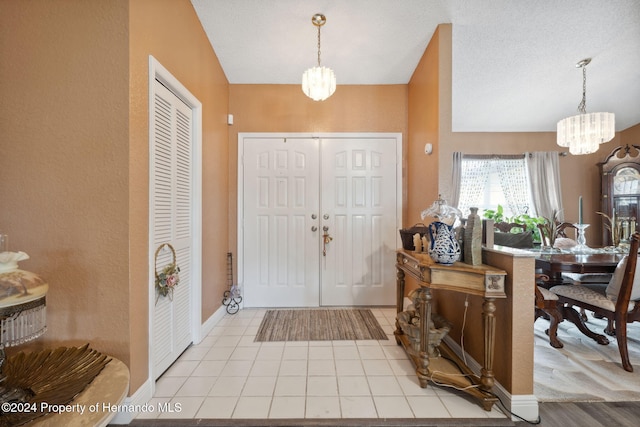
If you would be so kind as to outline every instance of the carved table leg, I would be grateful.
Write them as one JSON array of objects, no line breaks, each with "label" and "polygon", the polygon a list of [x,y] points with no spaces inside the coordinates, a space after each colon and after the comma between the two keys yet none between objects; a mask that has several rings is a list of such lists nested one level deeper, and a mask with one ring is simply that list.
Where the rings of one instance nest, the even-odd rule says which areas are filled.
[{"label": "carved table leg", "polygon": [[429,288],[420,287],[417,292],[416,298],[417,308],[419,312],[420,320],[420,340],[419,363],[416,371],[421,388],[425,388],[430,378],[429,371],[428,341],[429,339],[429,319],[431,319],[431,293]]},{"label": "carved table leg", "polygon": [[557,338],[557,334],[558,324],[563,321],[562,315],[555,304],[551,307],[546,307],[545,310],[549,314],[550,320],[550,328],[545,331],[549,337],[550,341],[550,345],[555,348],[563,348],[562,342]]},{"label": "carved table leg", "polygon": [[576,309],[570,306],[564,306],[562,313],[565,319],[570,321],[575,324],[582,333],[586,336],[595,340],[598,344],[605,345],[609,344],[609,340],[604,335],[598,334],[590,330],[585,324],[582,318]]},{"label": "carved table leg", "polygon": [[[396,302],[397,314],[403,311],[404,296],[405,288],[405,274],[403,270],[398,267],[397,270],[397,287]],[[396,316],[396,329],[394,332],[394,336],[396,337],[396,341],[398,345],[402,345],[399,336],[404,335]]]},{"label": "carved table leg", "polygon": [[485,298],[483,305],[484,346],[484,364],[481,370],[481,376],[480,380],[481,384],[480,388],[486,391],[490,391],[494,385],[495,381],[493,371],[493,362],[495,343],[495,313],[496,309],[494,301],[494,298]]}]

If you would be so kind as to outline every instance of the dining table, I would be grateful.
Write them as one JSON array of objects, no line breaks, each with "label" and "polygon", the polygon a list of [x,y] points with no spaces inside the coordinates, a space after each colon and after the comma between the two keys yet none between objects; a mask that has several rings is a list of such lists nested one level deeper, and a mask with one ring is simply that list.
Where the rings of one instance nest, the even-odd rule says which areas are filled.
[{"label": "dining table", "polygon": [[540,251],[536,257],[535,262],[535,266],[538,271],[548,276],[549,280],[546,285],[549,287],[561,284],[565,281],[562,273],[591,274],[609,274],[613,273],[620,260],[624,257],[625,253],[616,251],[611,251],[594,249],[589,252],[583,253],[573,253],[569,251],[554,252],[550,251]]}]

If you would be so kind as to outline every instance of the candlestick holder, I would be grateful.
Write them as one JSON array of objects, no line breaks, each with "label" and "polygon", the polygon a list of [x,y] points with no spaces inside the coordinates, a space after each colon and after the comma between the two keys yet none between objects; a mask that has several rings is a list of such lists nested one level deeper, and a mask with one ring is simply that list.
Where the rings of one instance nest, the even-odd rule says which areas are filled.
[{"label": "candlestick holder", "polygon": [[586,241],[585,231],[591,224],[573,224],[577,230],[577,245],[570,250],[575,253],[589,253],[593,251],[592,249],[587,246]]}]

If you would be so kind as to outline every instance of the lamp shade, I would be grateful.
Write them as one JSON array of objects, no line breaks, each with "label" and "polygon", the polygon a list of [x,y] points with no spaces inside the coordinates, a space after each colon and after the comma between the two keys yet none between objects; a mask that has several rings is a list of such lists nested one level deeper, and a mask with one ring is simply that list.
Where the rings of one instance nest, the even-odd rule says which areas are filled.
[{"label": "lamp shade", "polygon": [[316,66],[306,70],[303,74],[302,79],[302,90],[306,95],[316,101],[321,101],[330,97],[336,91],[336,78],[334,72],[329,68],[322,66]]},{"label": "lamp shade", "polygon": [[583,113],[560,120],[557,124],[557,144],[562,147],[569,147],[570,153],[575,155],[584,154],[589,154],[597,151],[599,144],[605,143],[613,139],[615,132],[615,117],[613,113],[598,112],[596,113]]}]

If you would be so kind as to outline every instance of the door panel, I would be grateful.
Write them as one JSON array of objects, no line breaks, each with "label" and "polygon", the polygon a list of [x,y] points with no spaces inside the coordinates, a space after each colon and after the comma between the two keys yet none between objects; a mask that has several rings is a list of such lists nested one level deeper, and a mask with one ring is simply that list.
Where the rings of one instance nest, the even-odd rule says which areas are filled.
[{"label": "door panel", "polygon": [[321,264],[321,305],[387,305],[395,302],[395,256],[397,227],[396,216],[396,140],[392,138],[327,139],[322,141],[322,190],[321,195],[322,227],[328,227],[328,233],[333,239],[326,246],[326,253]]},{"label": "door panel", "polygon": [[254,307],[319,306],[319,250],[318,239],[319,231],[311,231],[312,226],[317,227],[319,175],[318,162],[318,140],[286,138],[268,139],[250,139],[244,139],[244,187],[243,191],[244,217],[243,243],[244,253],[243,272],[245,292],[244,300],[246,306]]},{"label": "door panel", "polygon": [[[245,138],[243,142],[243,241],[242,267],[245,307],[312,307],[320,305],[393,305],[395,301],[395,253],[397,237],[397,201],[396,138],[327,138],[322,140],[309,138]],[[323,245],[323,227],[328,227],[327,235],[333,239]]]}]

